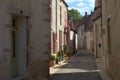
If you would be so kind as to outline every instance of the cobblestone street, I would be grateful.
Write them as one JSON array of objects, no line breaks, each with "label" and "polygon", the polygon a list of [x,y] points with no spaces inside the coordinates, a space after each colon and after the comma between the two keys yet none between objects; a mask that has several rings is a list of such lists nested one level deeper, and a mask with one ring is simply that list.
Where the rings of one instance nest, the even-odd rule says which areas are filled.
[{"label": "cobblestone street", "polygon": [[91,53],[81,52],[83,53],[78,53],[73,57],[72,58],[72,59],[67,62],[66,63],[65,65],[58,67],[54,67],[59,69],[58,70],[58,71],[55,72],[55,74],[52,74],[49,80],[102,80],[99,74],[99,70],[97,70],[96,62],[95,61],[94,55],[95,54]]}]

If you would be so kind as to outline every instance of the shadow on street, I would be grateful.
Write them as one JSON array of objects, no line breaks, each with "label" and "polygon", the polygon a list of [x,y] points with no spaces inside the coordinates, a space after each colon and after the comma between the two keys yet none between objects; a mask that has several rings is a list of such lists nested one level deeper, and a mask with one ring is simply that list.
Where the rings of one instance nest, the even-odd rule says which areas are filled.
[{"label": "shadow on street", "polygon": [[94,55],[93,53],[89,53],[83,52],[85,53],[77,53],[76,56],[75,56],[64,65],[59,67],[54,67],[57,68],[58,68],[58,70],[55,74],[51,75],[52,76],[48,79],[51,80],[102,80],[99,74],[99,70],[97,70],[97,68]]}]

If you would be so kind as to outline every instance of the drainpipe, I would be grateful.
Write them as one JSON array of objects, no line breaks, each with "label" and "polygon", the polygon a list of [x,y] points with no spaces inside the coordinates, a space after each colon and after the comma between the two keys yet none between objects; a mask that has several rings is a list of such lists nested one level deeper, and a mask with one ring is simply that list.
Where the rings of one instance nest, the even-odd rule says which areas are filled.
[{"label": "drainpipe", "polygon": [[59,49],[58,48],[58,41],[59,43],[58,38],[58,29],[57,22],[58,24],[57,19],[57,9],[58,11],[57,6],[57,2],[59,1],[56,0],[56,6],[55,4],[56,12],[56,41],[57,53]]},{"label": "drainpipe", "polygon": [[[102,44],[101,48],[101,52],[102,58],[101,56],[102,60],[102,73],[104,70],[104,64],[105,66],[104,62],[105,64],[104,60],[105,62],[104,55],[104,49],[103,36],[103,30],[102,32],[103,28],[102,25],[103,27],[102,20],[102,13],[103,15],[102,10],[102,6],[103,8],[102,3],[101,1],[101,46]],[[103,1],[104,0],[102,0],[102,1]]]}]

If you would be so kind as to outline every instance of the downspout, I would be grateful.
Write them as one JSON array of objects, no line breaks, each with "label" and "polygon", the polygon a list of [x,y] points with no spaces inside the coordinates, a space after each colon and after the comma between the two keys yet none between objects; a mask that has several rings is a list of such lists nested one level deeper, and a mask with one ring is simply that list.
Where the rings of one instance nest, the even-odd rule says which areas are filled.
[{"label": "downspout", "polygon": [[56,6],[55,4],[56,12],[56,36],[57,40],[56,38],[56,42],[57,52],[58,50],[58,34],[57,30],[58,32],[57,20],[57,0],[56,1]]},{"label": "downspout", "polygon": [[101,48],[102,60],[102,70],[103,72],[105,67],[105,63],[104,60],[105,62],[104,55],[104,49],[103,36],[103,26],[102,28],[103,24],[102,22],[103,10],[102,12],[103,4],[102,6],[103,1],[104,0],[102,0],[101,5],[101,46],[102,44]]}]

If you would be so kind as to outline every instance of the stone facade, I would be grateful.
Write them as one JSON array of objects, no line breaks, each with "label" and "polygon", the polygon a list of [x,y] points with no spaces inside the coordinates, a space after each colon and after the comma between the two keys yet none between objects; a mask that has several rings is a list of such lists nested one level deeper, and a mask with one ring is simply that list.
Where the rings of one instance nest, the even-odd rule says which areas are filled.
[{"label": "stone facade", "polygon": [[[66,4],[64,0],[60,0],[60,2],[59,6],[60,12],[58,13],[59,17],[58,20],[59,18],[59,24],[60,22],[59,27],[59,33],[60,31],[59,36],[59,42],[60,40],[59,44],[59,48],[60,50],[64,50],[64,46],[65,42],[64,44],[65,40],[64,42],[65,38],[64,40],[65,37],[64,33],[64,29],[67,28],[67,11],[68,5]],[[60,36],[61,36],[61,37],[60,38]]]},{"label": "stone facade", "polygon": [[120,61],[119,63],[120,57],[120,39],[119,35],[120,29],[119,24],[120,26],[120,1],[118,0],[102,0],[102,40],[103,50],[105,63],[104,67],[105,65],[105,71],[110,75],[113,80],[120,80]]},{"label": "stone facade", "polygon": [[78,48],[81,49],[85,49],[86,47],[86,46],[85,42],[86,44],[85,39],[84,26],[85,25],[82,25],[78,27]]},{"label": "stone facade", "polygon": [[57,11],[56,13],[57,10],[56,5],[57,7],[56,2],[56,0],[51,0],[51,53],[54,53],[54,55],[57,51],[57,41],[56,43],[57,37],[57,33],[58,35],[57,30],[57,13],[56,15]]},{"label": "stone facade", "polygon": [[18,80],[26,79],[31,80],[45,80],[49,75],[49,63],[50,45],[50,13],[49,9],[50,10],[49,6],[50,2],[49,0],[27,0],[23,1],[19,0],[14,0],[8,1],[10,0],[4,0],[6,1],[1,0],[0,3],[0,45],[1,43],[0,50],[0,80],[13,80],[11,79]]},{"label": "stone facade", "polygon": [[85,30],[85,35],[86,45],[86,49],[89,51],[93,51],[93,23],[92,16],[93,18],[93,14],[92,11],[90,15],[86,15],[88,14],[86,12],[85,19],[85,24],[84,22]]},{"label": "stone facade", "polygon": [[95,21],[94,22],[94,51],[96,58],[101,58],[101,49],[102,51],[101,46],[101,18],[100,18]]},{"label": "stone facade", "polygon": [[102,55],[101,50],[102,52],[101,43],[101,28],[102,24],[101,26],[102,22],[101,24],[102,19],[101,21],[102,17],[101,12],[102,14],[101,7],[101,0],[96,0],[95,5],[95,9],[93,17],[94,27],[93,31],[94,29],[94,51],[96,58],[101,58]]},{"label": "stone facade", "polygon": [[77,27],[78,37],[78,48],[81,49],[86,50],[93,51],[93,24],[92,17],[93,13],[90,15],[87,14],[87,12],[85,12],[86,15],[81,19],[79,19],[77,23],[78,23]]},{"label": "stone facade", "polygon": [[77,39],[78,37],[77,36],[77,32],[76,31],[71,29],[70,32],[70,44],[69,45],[70,49],[68,50],[70,50],[70,54],[69,55],[75,54],[77,50],[77,41],[78,43]]},{"label": "stone facade", "polygon": [[91,51],[93,51],[93,30],[91,31],[87,31],[85,34],[86,46],[86,50]]},{"label": "stone facade", "polygon": [[70,55],[75,54],[78,48],[78,39],[77,26],[79,24],[75,23],[80,21],[79,20],[73,19],[74,20],[69,20],[70,24],[69,27],[70,25],[70,35],[69,39],[70,37],[70,42],[69,46],[70,50],[69,48],[70,51]]},{"label": "stone facade", "polygon": [[[64,32],[64,29],[67,28],[67,10],[68,6],[65,2],[64,0],[51,0],[51,38],[52,36],[51,41],[51,53],[56,53],[60,50],[64,50],[64,46],[66,41],[65,38],[66,38],[64,34],[65,30]],[[55,38],[53,34],[53,32],[55,34]],[[55,52],[54,50],[55,48]]]}]

